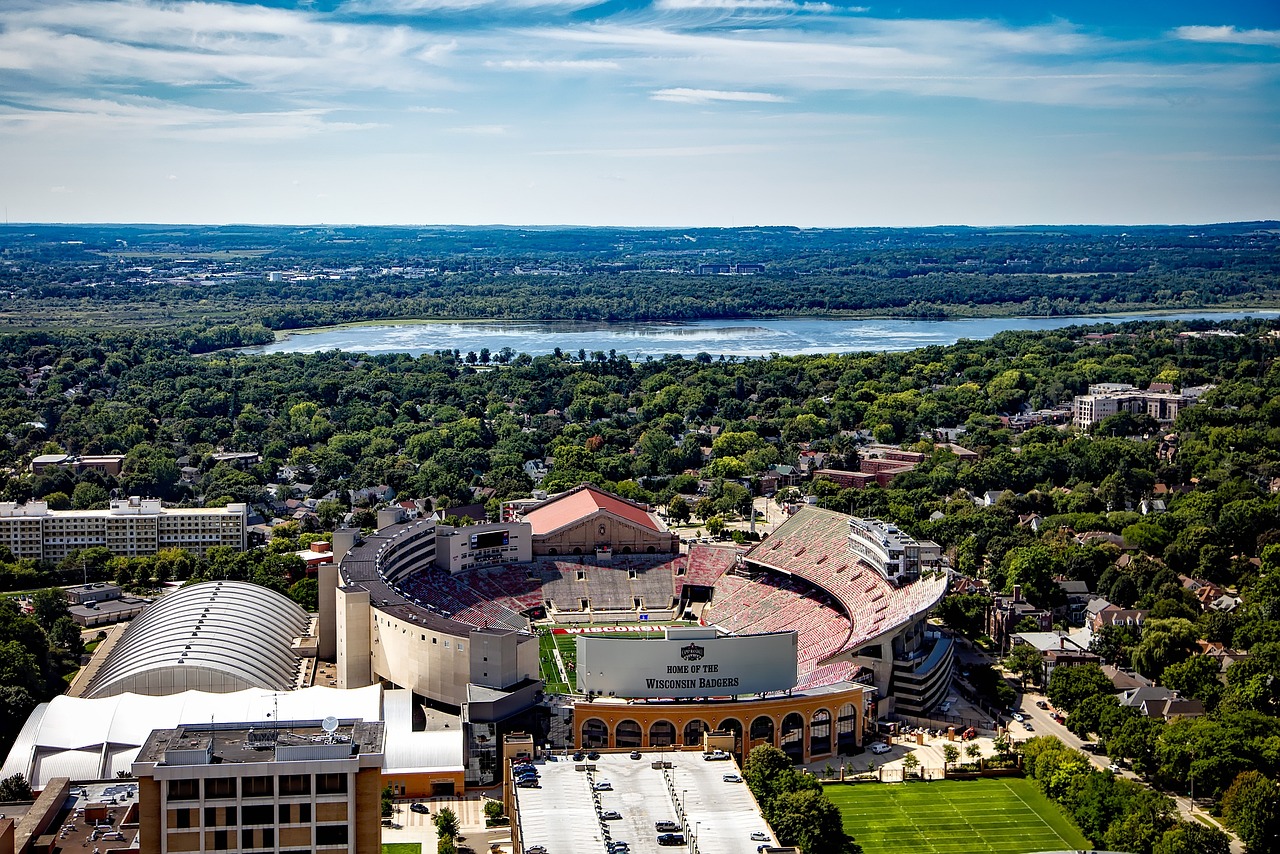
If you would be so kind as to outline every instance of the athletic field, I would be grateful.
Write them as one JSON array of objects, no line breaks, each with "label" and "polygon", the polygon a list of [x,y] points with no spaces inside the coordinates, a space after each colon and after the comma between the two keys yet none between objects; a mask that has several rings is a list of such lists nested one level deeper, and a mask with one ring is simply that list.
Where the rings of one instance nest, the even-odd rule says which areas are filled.
[{"label": "athletic field", "polygon": [[[576,667],[576,642],[577,634],[545,634],[540,637],[540,662],[543,679],[549,693],[569,693],[576,692],[576,676],[572,669]],[[615,638],[642,639],[660,639],[664,636],[661,632],[643,631],[638,628],[634,631],[626,631],[624,627],[622,631],[611,631],[605,636]],[[561,670],[554,654],[555,649],[559,651],[561,660],[569,672]],[[570,624],[562,626],[552,626],[548,628],[583,628]],[[686,625],[682,624],[654,623],[645,626]]]},{"label": "athletic field", "polygon": [[846,831],[853,835],[866,854],[905,854],[924,851],[933,854],[1025,854],[1040,851],[1084,850],[1092,847],[1066,815],[1042,794],[1032,781],[1015,778],[991,778],[987,779],[887,784],[828,785],[824,791],[841,810]]}]

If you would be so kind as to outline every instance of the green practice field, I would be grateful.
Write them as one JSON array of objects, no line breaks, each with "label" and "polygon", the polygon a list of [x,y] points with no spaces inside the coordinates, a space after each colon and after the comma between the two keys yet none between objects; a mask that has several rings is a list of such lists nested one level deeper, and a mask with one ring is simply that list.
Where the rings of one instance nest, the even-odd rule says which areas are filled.
[{"label": "green practice field", "polygon": [[824,790],[841,811],[846,831],[852,834],[867,854],[905,854],[909,852],[930,852],[934,854],[1023,854],[1040,851],[1083,850],[1092,848],[1076,826],[1028,780],[1013,778],[884,784],[830,785]]}]

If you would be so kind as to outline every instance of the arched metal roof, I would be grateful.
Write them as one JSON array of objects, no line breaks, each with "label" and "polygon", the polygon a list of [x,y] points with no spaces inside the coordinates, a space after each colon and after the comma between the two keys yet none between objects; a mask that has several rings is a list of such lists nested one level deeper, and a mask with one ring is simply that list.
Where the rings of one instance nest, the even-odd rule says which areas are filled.
[{"label": "arched metal roof", "polygon": [[[212,682],[227,684],[227,690],[255,687],[285,691],[295,686],[300,657],[292,649],[293,639],[307,633],[310,618],[300,606],[273,590],[247,582],[211,581],[185,587],[156,601],[133,620],[85,691],[85,697],[104,697],[124,692],[159,693],[146,688],[158,671],[189,670],[188,679],[177,673],[170,674],[174,692]],[[202,678],[197,671],[212,671]]]}]

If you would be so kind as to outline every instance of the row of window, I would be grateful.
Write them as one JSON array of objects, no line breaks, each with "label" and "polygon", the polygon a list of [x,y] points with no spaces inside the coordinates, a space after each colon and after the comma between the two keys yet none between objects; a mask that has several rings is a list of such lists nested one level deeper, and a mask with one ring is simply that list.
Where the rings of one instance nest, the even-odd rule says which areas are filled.
[{"label": "row of window", "polygon": [[[312,805],[308,803],[287,803],[276,806],[269,804],[243,806],[238,811],[236,806],[204,807],[204,827],[229,827],[237,824],[252,825],[272,825],[307,824],[311,822]],[[198,826],[199,811],[193,807],[173,810],[172,828],[189,829]]]},{"label": "row of window", "polygon": [[[278,778],[267,776],[252,776],[241,778],[239,787],[237,778],[204,778],[204,796],[205,800],[236,799],[238,788],[244,797],[273,796],[277,778],[281,796],[310,795],[312,787],[310,775],[282,775]],[[322,795],[346,794],[348,790],[348,775],[340,773],[315,774],[315,794]],[[196,800],[200,798],[200,779],[174,779],[167,782],[168,800]]]},{"label": "row of window", "polygon": [[[240,849],[245,850],[264,849],[273,850],[275,846],[275,830],[271,828],[245,828],[240,830]],[[316,846],[331,845],[346,845],[349,837],[347,825],[326,825],[315,828],[315,842]],[[233,849],[234,832],[225,829],[211,831],[213,849],[224,851]]]}]

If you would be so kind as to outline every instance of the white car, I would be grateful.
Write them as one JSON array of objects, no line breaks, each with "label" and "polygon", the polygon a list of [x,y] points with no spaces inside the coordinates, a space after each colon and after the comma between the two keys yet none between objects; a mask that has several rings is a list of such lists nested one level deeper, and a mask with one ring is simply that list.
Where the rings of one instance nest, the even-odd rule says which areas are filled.
[{"label": "white car", "polygon": [[882,754],[889,753],[892,748],[887,744],[883,742],[877,742],[872,744],[870,748],[871,752],[875,754]]},{"label": "white car", "polygon": [[1019,712],[1014,712],[1011,716],[1014,721],[1021,722],[1025,721],[1025,716]]},{"label": "white car", "polygon": [[722,779],[724,782],[739,783],[743,782],[743,778],[736,774],[731,773],[722,775]]},{"label": "white car", "polygon": [[756,831],[751,834],[750,839],[753,841],[770,841],[769,835],[765,833],[760,831]]},{"label": "white car", "polygon": [[613,789],[611,782],[606,780],[603,780],[595,783],[594,787],[595,791],[612,791]]}]

